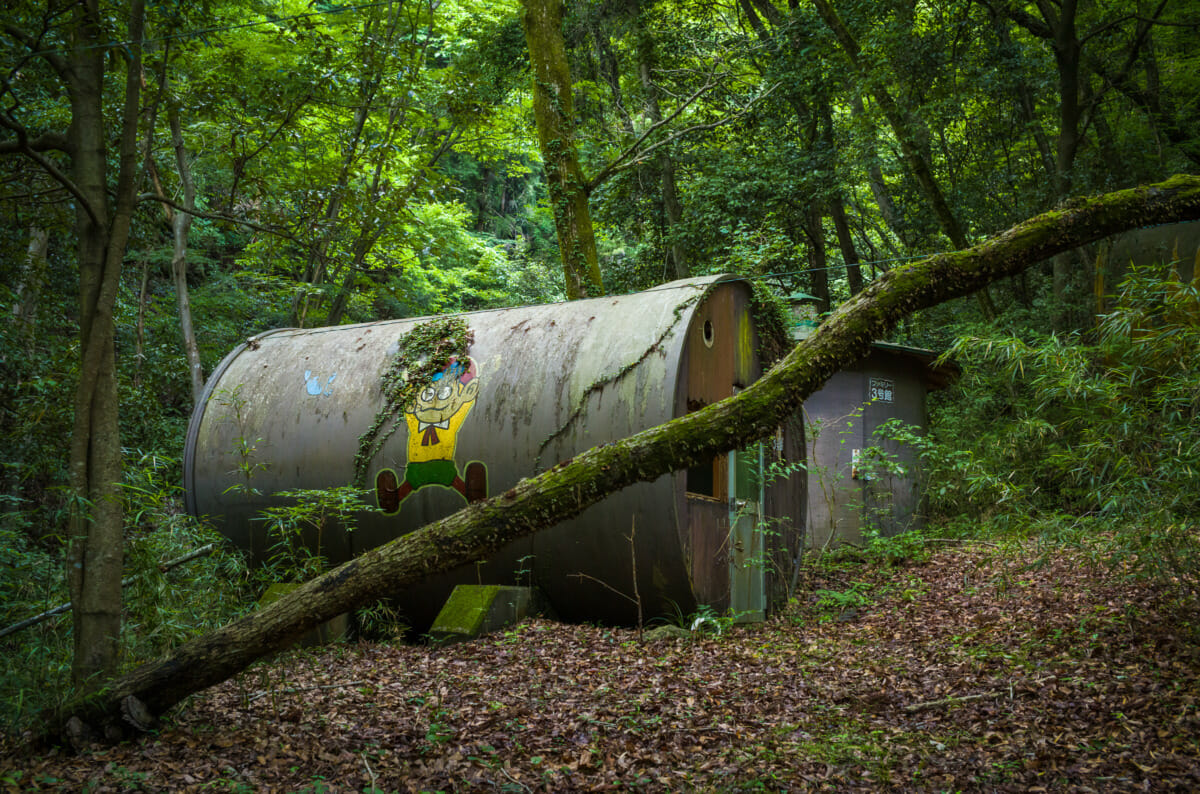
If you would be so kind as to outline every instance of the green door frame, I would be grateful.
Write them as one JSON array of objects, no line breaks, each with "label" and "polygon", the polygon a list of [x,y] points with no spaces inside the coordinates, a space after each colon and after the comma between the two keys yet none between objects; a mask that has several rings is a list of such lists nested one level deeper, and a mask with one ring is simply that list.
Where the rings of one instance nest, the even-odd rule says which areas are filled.
[{"label": "green door frame", "polygon": [[730,582],[730,610],[737,622],[762,622],[766,616],[765,569],[766,560],[762,527],[762,513],[765,497],[762,473],[764,468],[764,451],[761,442],[745,450],[729,452],[728,476],[729,480],[730,534],[729,538]]}]

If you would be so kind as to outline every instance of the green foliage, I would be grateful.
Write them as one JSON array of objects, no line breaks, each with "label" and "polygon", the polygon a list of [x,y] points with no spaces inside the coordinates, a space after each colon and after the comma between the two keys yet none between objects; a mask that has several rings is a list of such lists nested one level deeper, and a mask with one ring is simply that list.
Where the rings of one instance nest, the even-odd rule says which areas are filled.
[{"label": "green foliage", "polygon": [[[127,515],[122,636],[123,663],[127,669],[156,657],[177,644],[211,630],[242,614],[250,603],[248,572],[241,556],[228,548],[227,541],[209,526],[182,513],[177,479],[178,461],[156,454],[143,454],[127,470],[123,491]],[[0,639],[0,700],[13,706],[0,717],[0,730],[18,732],[40,713],[70,697],[71,640],[69,611]],[[10,512],[0,522],[0,619],[5,627],[70,601],[59,555],[33,544],[18,512]],[[211,545],[211,550],[187,562],[168,568],[167,563]]]},{"label": "green foliage", "polygon": [[1146,515],[1148,494],[1154,493],[1154,510],[1172,516],[1193,516],[1200,507],[1196,496],[1200,469],[1200,439],[1195,430],[1200,373],[1192,363],[1200,352],[1200,319],[1195,288],[1135,270],[1125,281],[1115,309],[1102,319],[1093,343],[1081,337],[997,338],[963,337],[950,352],[964,362],[966,403],[942,412],[942,431],[964,434],[973,425],[977,440],[969,447],[998,478],[1003,470],[1003,497],[1025,508],[1064,508],[1071,512],[1130,517]]},{"label": "green foliage", "polygon": [[[54,544],[65,522],[63,491],[68,475],[63,441],[70,436],[72,424],[72,403],[66,396],[72,393],[79,369],[73,345],[74,338],[66,319],[71,309],[69,295],[51,292],[40,301],[34,328],[25,329],[12,322],[0,322],[0,444],[4,451],[0,459],[0,491],[3,495],[0,518],[11,531],[28,532],[33,540]],[[0,306],[14,306],[17,296],[5,285],[0,285]],[[65,275],[52,261],[48,276],[51,282]]]},{"label": "green foliage", "polygon": [[1194,526],[1200,514],[1200,338],[1200,294],[1196,282],[1182,283],[1159,268],[1134,267],[1122,284],[1114,306],[1091,335],[961,338],[950,352],[964,365],[959,401],[938,411],[939,445],[926,448],[934,508],[942,516],[964,508],[979,517],[1001,522],[1038,514],[1091,516],[1121,527],[1118,556],[1144,570],[1177,577],[1194,589],[1197,540]]},{"label": "green foliage", "polygon": [[[723,614],[710,605],[700,603],[692,613],[685,613],[672,600],[671,605],[673,612],[669,619],[669,624],[691,632],[698,636],[720,636],[729,632],[736,624],[736,616],[728,613]],[[655,620],[668,620],[662,617]]]},{"label": "green foliage", "polygon": [[263,509],[259,517],[267,526],[267,535],[272,542],[269,559],[260,573],[264,580],[270,582],[288,581],[303,582],[327,571],[328,559],[322,554],[325,547],[324,535],[327,529],[340,528],[343,533],[353,533],[360,512],[373,510],[365,501],[365,492],[351,486],[324,489],[296,489],[279,492],[274,496],[288,500],[294,500],[294,504],[278,505]]},{"label": "green foliage", "polygon": [[[15,732],[55,698],[70,679],[71,644],[69,634],[55,625],[67,620],[59,616],[0,639],[0,701],[8,705],[0,719],[0,731]],[[56,555],[31,542],[28,530],[21,522],[22,512],[11,510],[0,515],[0,598],[0,622],[5,628],[68,601],[62,567]],[[6,511],[15,505],[5,504]]]},{"label": "green foliage", "polygon": [[[129,661],[150,659],[183,641],[216,628],[245,611],[249,602],[249,575],[243,558],[215,528],[182,512],[182,489],[178,484],[179,461],[156,453],[145,453],[128,469],[124,486],[126,501],[126,577],[124,627],[125,654]],[[211,545],[212,551],[180,566],[166,570],[165,563]]]},{"label": "green foliage", "polygon": [[865,546],[864,551],[866,558],[877,564],[895,567],[904,564],[919,564],[928,560],[932,554],[927,544],[924,531],[916,528],[910,528],[890,536],[882,534],[877,528],[869,527],[864,533]]},{"label": "green foliage", "polygon": [[871,600],[868,594],[870,587],[869,583],[863,582],[853,582],[844,590],[818,589],[814,591],[818,606],[835,611],[839,611],[866,606]]},{"label": "green foliage", "polygon": [[416,262],[402,270],[401,274],[390,283],[398,296],[405,315],[429,315],[477,310],[505,304],[509,297],[509,276],[508,257],[503,248],[480,235],[471,234],[464,228],[468,219],[466,208],[458,204],[425,204],[414,209],[415,220],[422,232],[423,249],[414,254]]},{"label": "green foliage", "polygon": [[679,625],[696,634],[720,636],[732,629],[736,622],[735,616],[727,614],[720,614],[710,605],[702,604]]},{"label": "green foliage", "polygon": [[[551,209],[529,121],[527,59],[516,1],[451,0],[438,4],[165,4],[148,9],[142,160],[170,198],[181,195],[164,107],[178,107],[200,209],[189,238],[187,281],[206,373],[244,338],[274,327],[438,314],[563,298]],[[897,154],[900,136],[920,149],[971,238],[995,232],[1058,201],[1041,144],[1060,133],[1059,65],[1035,28],[979,3],[838,5],[866,56],[866,73],[856,77],[811,4],[776,4],[770,16],[708,3],[570,7],[565,27],[575,79],[581,157],[590,176],[627,154],[620,169],[589,193],[605,280],[612,293],[651,287],[669,278],[667,252],[683,247],[693,273],[732,272],[804,288],[817,245],[825,248],[834,302],[850,294],[831,221],[811,215],[844,206],[855,247],[883,271],[893,261],[945,247],[928,200]],[[930,512],[944,520],[1044,531],[1068,541],[1082,515],[1089,533],[1131,520],[1142,528],[1108,549],[1142,570],[1192,581],[1198,499],[1196,287],[1135,270],[1112,312],[1092,329],[1089,292],[1071,278],[1061,290],[1046,270],[995,287],[1007,333],[980,326],[954,347],[967,372],[953,402],[943,402],[930,438],[896,427],[887,432],[920,451]],[[47,54],[63,55],[71,16],[17,0],[5,20],[41,47],[31,56],[13,34],[1,97],[10,112],[0,248],[0,307],[6,314],[33,295],[34,327],[0,322],[0,499],[5,609],[22,615],[64,597],[61,580],[66,463],[79,349],[75,251],[61,186],[15,143],[66,132],[71,109]],[[123,444],[129,466],[130,564],[143,572],[130,606],[132,654],[182,638],[187,604],[153,588],[152,563],[210,536],[177,515],[178,457],[192,404],[168,262],[172,242],[162,207],[146,200],[137,208],[115,310]],[[1069,171],[1075,193],[1122,186],[1197,166],[1199,70],[1188,4],[1166,4],[1157,25],[1113,3],[1080,5],[1074,20],[1084,63],[1128,65],[1084,83],[1088,110]],[[961,300],[914,320],[906,330],[917,342],[938,348],[977,311]],[[45,623],[17,656],[57,676],[65,641]],[[22,264],[31,227],[51,232],[44,285],[31,293]],[[312,534],[316,506],[295,505],[277,517],[281,544]],[[915,540],[868,535],[868,553],[886,560],[910,558]],[[404,399],[395,394],[356,462],[360,477]],[[869,88],[883,85],[904,109],[903,130],[893,129]],[[683,219],[668,222],[663,157],[671,164]],[[238,452],[245,488],[253,488],[256,439],[243,437]],[[124,12],[117,2],[103,20],[111,40],[124,40]],[[887,453],[867,452],[862,466],[896,474]],[[288,551],[292,569],[319,569],[319,546],[309,559]],[[816,461],[810,474],[831,488],[840,474]],[[759,295],[756,315],[769,321],[779,307]],[[61,151],[44,154],[69,174]],[[654,152],[626,152],[638,140]]]}]

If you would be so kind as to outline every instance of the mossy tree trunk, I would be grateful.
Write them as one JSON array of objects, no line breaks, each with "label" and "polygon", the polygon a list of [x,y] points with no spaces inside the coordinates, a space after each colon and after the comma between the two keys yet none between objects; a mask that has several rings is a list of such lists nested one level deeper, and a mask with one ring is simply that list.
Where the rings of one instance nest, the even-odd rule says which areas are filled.
[{"label": "mossy tree trunk", "polygon": [[640,481],[649,481],[767,436],[833,373],[859,359],[901,319],[912,312],[970,293],[995,280],[1013,275],[1059,252],[1120,232],[1145,225],[1200,219],[1200,176],[1179,176],[1162,183],[1080,201],[1035,218],[969,250],[939,255],[890,270],[836,310],[811,337],[797,346],[767,374],[738,395],[639,434],[589,450],[500,495],[478,503],[373,550],[304,585],[272,605],[177,648],[166,657],[143,666],[112,682],[102,693],[70,704],[48,728],[53,736],[72,718],[98,726],[120,721],[121,709],[137,713],[139,702],[153,713],[161,713],[188,695],[232,676],[263,655],[286,646],[304,631],[346,611],[388,595],[403,586],[484,557],[515,540],[573,516],[617,490]]},{"label": "mossy tree trunk", "polygon": [[561,255],[567,296],[571,300],[604,295],[588,201],[588,180],[583,177],[575,146],[574,110],[570,72],[562,30],[562,0],[522,0],[524,29],[533,73],[533,106],[539,142]]},{"label": "mossy tree trunk", "polygon": [[69,448],[69,516],[68,583],[72,602],[74,650],[72,674],[75,685],[84,690],[96,687],[116,670],[119,656],[123,530],[121,458],[113,319],[120,274],[136,200],[137,131],[141,78],[141,45],[144,3],[139,0],[130,3],[126,70],[114,202],[109,199],[107,138],[103,110],[105,64],[110,54],[104,14],[97,0],[88,0],[75,5],[70,50],[64,55],[11,27],[7,32],[56,70],[70,98],[71,120],[63,148],[70,158],[69,176],[26,146],[18,149],[33,159],[76,198],[76,230],[79,279],[80,369],[75,395],[73,428]]}]

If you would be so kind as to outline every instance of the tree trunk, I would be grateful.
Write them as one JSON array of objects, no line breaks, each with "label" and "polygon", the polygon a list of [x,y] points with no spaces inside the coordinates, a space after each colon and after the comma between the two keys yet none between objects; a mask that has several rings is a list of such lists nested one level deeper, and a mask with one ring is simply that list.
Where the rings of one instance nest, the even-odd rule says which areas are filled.
[{"label": "tree trunk", "polygon": [[[846,217],[842,194],[837,185],[835,167],[832,163],[829,168],[829,195],[827,200],[830,216],[833,222],[846,270],[849,290],[852,296],[862,290],[863,280],[858,257]],[[815,104],[820,117],[821,137],[826,152],[836,161],[837,152],[833,129],[832,106],[827,96],[821,96]]]},{"label": "tree trunk", "polygon": [[[659,173],[662,196],[664,236],[669,243],[667,249],[668,272],[677,280],[689,277],[689,267],[684,246],[678,238],[678,233],[683,214],[683,207],[677,191],[674,160],[665,147],[657,153],[657,169]],[[663,119],[659,98],[659,90],[653,76],[653,69],[656,61],[653,40],[646,30],[639,28],[637,35],[639,76],[646,95],[646,107],[648,116],[653,124],[660,124]],[[639,26],[644,21],[639,17]]]},{"label": "tree trunk", "polygon": [[533,73],[533,107],[560,252],[567,296],[571,299],[603,295],[603,288],[588,202],[587,180],[583,177],[575,148],[574,111],[571,80],[562,29],[562,0],[522,0],[524,29]]},{"label": "tree trunk", "polygon": [[810,205],[805,220],[805,235],[808,240],[808,266],[810,278],[810,287],[812,294],[819,302],[818,309],[822,314],[830,310],[831,304],[822,210],[821,205],[815,202]]},{"label": "tree trunk", "polygon": [[1066,0],[1053,4],[1044,0],[1039,0],[1038,5],[1054,33],[1052,42],[1058,74],[1060,99],[1059,104],[1059,131],[1056,150],[1055,188],[1058,199],[1066,198],[1071,192],[1073,183],[1072,172],[1079,141],[1079,130],[1081,113],[1080,94],[1080,43],[1076,34],[1076,0]]},{"label": "tree trunk", "polygon": [[99,0],[89,0],[79,5],[67,79],[73,117],[68,135],[71,160],[71,178],[83,199],[78,203],[76,222],[80,276],[81,361],[69,458],[71,502],[68,578],[73,605],[74,631],[73,681],[82,690],[92,689],[115,672],[119,654],[123,544],[123,513],[121,497],[121,456],[115,364],[113,312],[136,193],[137,135],[143,7],[142,0],[131,2],[127,70],[121,132],[116,202],[110,219],[107,208],[105,135],[102,100],[107,35],[101,30]]},{"label": "tree trunk", "polygon": [[830,202],[830,214],[833,221],[845,265],[850,293],[854,295],[861,291],[863,287],[863,279],[858,256],[847,220],[841,194],[834,196]]},{"label": "tree trunk", "polygon": [[178,171],[183,191],[183,206],[186,211],[176,212],[172,220],[173,240],[172,271],[177,300],[182,340],[191,380],[193,405],[197,404],[201,398],[205,382],[196,336],[192,322],[187,276],[187,253],[190,227],[195,206],[195,186],[183,138],[178,108],[172,103],[167,110]]},{"label": "tree trunk", "polygon": [[48,230],[31,223],[29,230],[30,237],[25,260],[20,276],[20,280],[15,289],[15,299],[12,309],[12,317],[15,329],[24,342],[28,354],[32,356],[37,311],[45,281],[48,267],[47,259],[49,235]]},{"label": "tree trunk", "polygon": [[[942,230],[957,250],[966,249],[968,242],[962,227],[945,198],[926,156],[922,154],[920,127],[908,119],[884,86],[872,78],[867,68],[862,62],[860,46],[827,0],[814,0],[817,11],[836,38],[854,69],[868,84],[871,92],[888,121],[900,145],[902,158],[933,210]],[[976,296],[985,319],[994,319],[996,312],[987,289],[982,287]]]},{"label": "tree trunk", "polygon": [[[907,236],[903,221],[888,191],[879,162],[874,125],[868,120],[866,123],[870,137],[865,146],[868,158],[867,171],[868,182],[881,216],[888,230],[898,238],[902,243],[907,244]],[[866,113],[862,97],[856,93],[851,98],[851,116],[863,117]]]},{"label": "tree trunk", "polygon": [[307,583],[280,600],[207,635],[188,641],[164,657],[111,682],[101,693],[69,703],[48,726],[47,738],[58,737],[71,718],[96,727],[120,722],[122,707],[141,705],[159,715],[189,695],[232,676],[263,655],[287,646],[308,628],[430,576],[485,557],[513,541],[571,517],[615,491],[640,481],[650,481],[771,435],[831,374],[855,362],[907,314],[969,293],[994,280],[1013,275],[1054,254],[1133,227],[1200,218],[1200,176],[1178,176],[1157,185],[1109,194],[1030,220],[970,250],[938,255],[890,270],[836,310],[811,337],[802,342],[762,378],[737,395],[631,437],[591,449],[511,489],[372,550]]}]

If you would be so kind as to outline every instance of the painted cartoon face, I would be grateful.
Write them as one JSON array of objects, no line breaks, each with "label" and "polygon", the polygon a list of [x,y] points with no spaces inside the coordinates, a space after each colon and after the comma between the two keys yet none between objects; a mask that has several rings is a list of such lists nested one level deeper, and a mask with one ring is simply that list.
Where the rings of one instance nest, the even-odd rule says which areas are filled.
[{"label": "painted cartoon face", "polygon": [[478,390],[478,382],[474,377],[473,367],[469,368],[453,360],[442,373],[435,375],[433,381],[422,389],[418,394],[412,412],[421,422],[435,424],[443,422],[452,416],[465,405],[476,398]]}]

